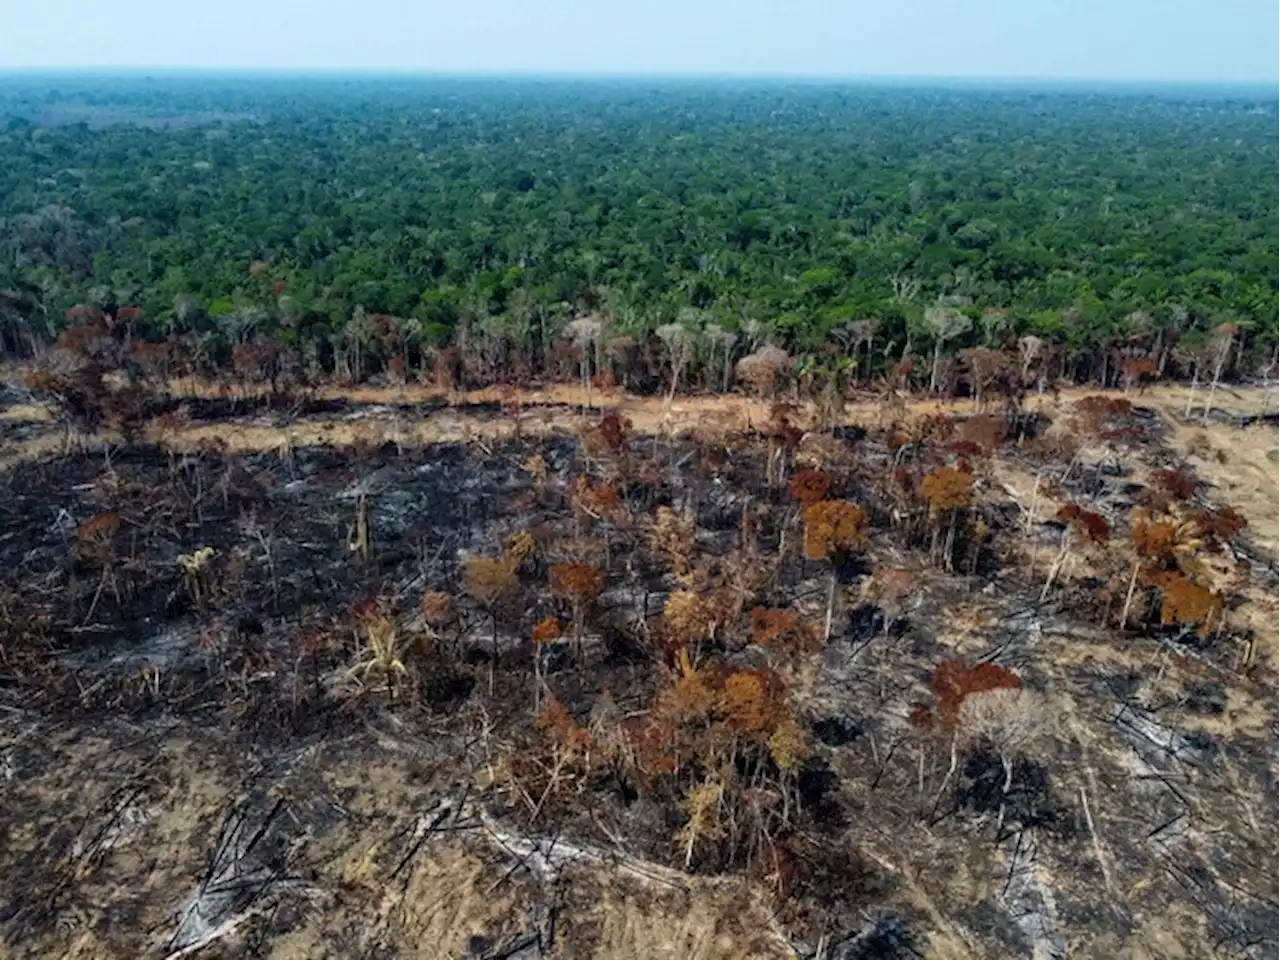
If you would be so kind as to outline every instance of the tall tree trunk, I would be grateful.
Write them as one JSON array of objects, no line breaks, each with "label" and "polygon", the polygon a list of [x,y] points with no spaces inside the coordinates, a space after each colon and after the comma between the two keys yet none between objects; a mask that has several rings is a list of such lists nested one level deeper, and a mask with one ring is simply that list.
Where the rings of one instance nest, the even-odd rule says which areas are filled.
[{"label": "tall tree trunk", "polygon": [[835,563],[833,559],[825,620],[824,633],[824,644],[829,642],[831,637],[837,585],[837,574],[835,568]]},{"label": "tall tree trunk", "polygon": [[1122,631],[1127,627],[1128,617],[1135,591],[1140,565],[1140,561],[1135,561],[1119,625]]}]

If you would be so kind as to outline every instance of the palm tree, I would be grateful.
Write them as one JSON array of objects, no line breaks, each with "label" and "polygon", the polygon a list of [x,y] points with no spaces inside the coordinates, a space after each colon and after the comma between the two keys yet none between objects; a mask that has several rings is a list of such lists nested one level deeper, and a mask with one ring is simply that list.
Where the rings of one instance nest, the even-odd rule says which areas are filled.
[{"label": "palm tree", "polygon": [[353,382],[358,383],[362,380],[362,357],[365,349],[372,339],[372,328],[363,305],[357,305],[350,319],[343,328],[348,372]]}]

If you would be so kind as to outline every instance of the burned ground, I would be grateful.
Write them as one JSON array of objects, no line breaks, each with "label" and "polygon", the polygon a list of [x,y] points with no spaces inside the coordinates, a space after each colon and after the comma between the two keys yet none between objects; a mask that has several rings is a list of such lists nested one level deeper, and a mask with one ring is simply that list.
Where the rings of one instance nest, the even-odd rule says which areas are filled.
[{"label": "burned ground", "polygon": [[[1273,557],[1245,531],[1197,554],[1197,574],[1226,607],[1215,619],[1163,622],[1160,589],[1131,580],[1130,515],[1152,505],[1153,470],[1194,468],[1176,427],[1152,410],[1096,409],[1087,443],[1071,407],[1005,426],[935,415],[907,423],[805,435],[803,411],[728,430],[651,434],[556,409],[577,427],[514,433],[509,403],[475,410],[471,441],[428,444],[363,439],[355,446],[285,444],[264,453],[213,441],[105,446],[13,462],[0,477],[0,760],[7,794],[0,821],[0,952],[15,956],[690,956],[1274,956],[1276,810]],[[804,469],[822,473],[823,502],[859,504],[863,527],[823,530],[786,487]],[[941,666],[958,662],[951,672],[1018,713],[1019,724],[974,725]],[[328,398],[304,415],[317,422],[361,415],[420,423],[458,412],[407,405],[373,411]],[[216,424],[239,411],[218,400],[186,403],[184,422]],[[950,501],[921,481],[932,473],[972,489]],[[1206,486],[1178,514],[1221,506]],[[763,699],[726,707],[730,693],[747,688]],[[568,572],[598,571],[576,595]]]}]

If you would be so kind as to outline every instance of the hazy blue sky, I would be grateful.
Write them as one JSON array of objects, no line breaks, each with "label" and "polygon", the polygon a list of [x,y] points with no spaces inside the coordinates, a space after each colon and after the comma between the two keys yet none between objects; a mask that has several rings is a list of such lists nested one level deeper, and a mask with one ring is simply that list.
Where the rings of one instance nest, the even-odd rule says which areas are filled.
[{"label": "hazy blue sky", "polygon": [[1277,82],[1278,0],[784,0],[460,0],[448,3],[414,0],[0,0],[0,67],[180,67],[589,73],[763,74],[1154,79]]}]

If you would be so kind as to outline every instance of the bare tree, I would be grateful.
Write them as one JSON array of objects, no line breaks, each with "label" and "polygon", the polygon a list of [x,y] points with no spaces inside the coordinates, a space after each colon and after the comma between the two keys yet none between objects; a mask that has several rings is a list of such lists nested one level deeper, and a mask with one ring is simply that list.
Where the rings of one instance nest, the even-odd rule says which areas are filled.
[{"label": "bare tree", "polygon": [[1241,328],[1236,324],[1231,322],[1224,322],[1215,329],[1210,349],[1213,360],[1213,374],[1209,393],[1204,406],[1202,419],[1207,420],[1214,396],[1223,371],[1226,366],[1235,339]]},{"label": "bare tree", "polygon": [[924,316],[925,324],[934,335],[935,341],[930,382],[930,393],[936,393],[938,386],[938,376],[943,347],[946,342],[961,336],[968,332],[972,327],[972,319],[960,312],[956,303],[941,299],[935,304],[927,308]]},{"label": "bare tree", "polygon": [[[604,325],[602,319],[596,315],[588,315],[576,319],[567,324],[564,331],[565,335],[573,341],[579,352],[578,359],[580,377],[584,393],[584,413],[590,405],[591,395],[591,383],[592,357],[599,351],[599,342]],[[596,369],[599,366],[597,357]]]},{"label": "bare tree", "polygon": [[670,323],[658,327],[655,332],[666,348],[668,362],[671,373],[671,379],[664,405],[664,411],[669,412],[683,372],[693,351],[695,342],[695,334],[681,323]]}]

